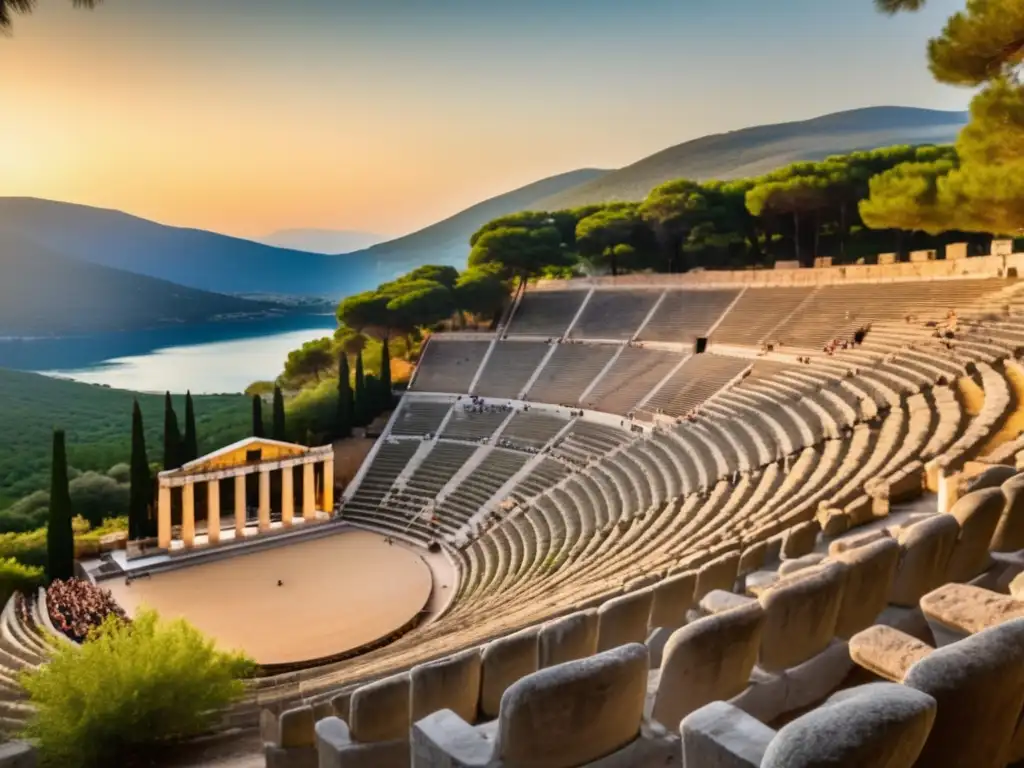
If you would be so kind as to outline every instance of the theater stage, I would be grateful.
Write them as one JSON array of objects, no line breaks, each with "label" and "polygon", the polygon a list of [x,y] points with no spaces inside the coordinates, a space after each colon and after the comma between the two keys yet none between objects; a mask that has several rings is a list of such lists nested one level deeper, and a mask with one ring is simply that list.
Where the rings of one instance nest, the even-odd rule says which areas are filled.
[{"label": "theater stage", "polygon": [[160,572],[125,583],[125,579],[111,579],[102,583],[131,615],[142,603],[152,607],[168,618],[181,616],[215,639],[221,647],[241,649],[263,666],[290,665],[332,657],[377,642],[409,624],[428,604],[432,587],[431,569],[411,547],[397,543],[390,545],[377,533],[348,530],[335,534]]}]

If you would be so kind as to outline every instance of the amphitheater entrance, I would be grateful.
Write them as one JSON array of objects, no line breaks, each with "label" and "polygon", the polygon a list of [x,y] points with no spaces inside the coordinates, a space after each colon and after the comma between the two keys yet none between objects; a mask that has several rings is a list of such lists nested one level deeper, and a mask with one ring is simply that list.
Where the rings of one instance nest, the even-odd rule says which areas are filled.
[{"label": "amphitheater entrance", "polygon": [[418,621],[431,599],[433,580],[431,568],[413,549],[368,531],[344,530],[336,533],[260,549],[239,549],[237,554],[133,579],[110,579],[101,583],[131,616],[143,605],[154,608],[165,618],[182,617],[215,639],[222,649],[241,649],[269,671],[306,666],[357,653],[388,642]]},{"label": "amphitheater entrance", "polygon": [[708,337],[698,337],[695,342],[695,346],[694,350],[695,354],[702,354],[706,351],[708,344]]}]

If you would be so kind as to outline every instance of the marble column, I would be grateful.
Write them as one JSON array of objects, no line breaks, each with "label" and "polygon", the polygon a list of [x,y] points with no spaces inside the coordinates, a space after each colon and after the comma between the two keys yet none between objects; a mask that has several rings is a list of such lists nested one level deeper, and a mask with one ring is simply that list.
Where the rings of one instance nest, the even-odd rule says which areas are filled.
[{"label": "marble column", "polygon": [[270,474],[269,470],[259,469],[259,491],[258,514],[258,530],[261,532],[269,531],[271,526],[271,521],[270,517],[271,511]]},{"label": "marble column", "polygon": [[316,497],[314,466],[311,462],[303,465],[303,518],[308,521],[315,519]]},{"label": "marble column", "polygon": [[169,549],[171,544],[171,486],[160,483],[158,497],[158,546],[162,549]]},{"label": "marble column", "polygon": [[246,516],[247,512],[246,507],[246,475],[240,474],[234,477],[235,534],[236,540],[241,540],[245,534]]},{"label": "marble column", "polygon": [[182,488],[183,492],[182,519],[182,538],[184,546],[187,550],[195,545],[195,516],[194,487],[193,483],[187,481]]},{"label": "marble column", "polygon": [[208,544],[219,544],[221,531],[220,512],[220,487],[219,480],[215,479],[209,481],[207,487],[207,522]]},{"label": "marble column", "polygon": [[334,461],[333,456],[323,462],[323,471],[324,475],[323,484],[323,498],[322,509],[329,515],[333,515],[334,505]]},{"label": "marble column", "polygon": [[288,526],[292,524],[294,516],[294,482],[293,467],[286,467],[281,470],[282,474],[282,480],[281,484],[282,494],[282,524]]}]

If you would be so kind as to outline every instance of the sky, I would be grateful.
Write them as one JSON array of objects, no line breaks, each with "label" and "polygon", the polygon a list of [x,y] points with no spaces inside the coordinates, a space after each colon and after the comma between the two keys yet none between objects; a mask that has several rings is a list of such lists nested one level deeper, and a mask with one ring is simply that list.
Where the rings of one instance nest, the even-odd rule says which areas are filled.
[{"label": "sky", "polygon": [[490,197],[554,174],[584,167],[617,168],[667,147],[706,134],[873,105],[965,109],[970,93],[934,83],[925,65],[925,44],[964,0],[931,0],[925,12],[891,18],[875,13],[872,0],[281,0],[107,0],[94,12],[74,10],[68,0],[41,0],[34,16],[16,18],[12,36],[0,38],[0,196],[25,195],[113,208],[165,223],[254,238],[285,228],[353,229],[395,236],[415,230]]}]

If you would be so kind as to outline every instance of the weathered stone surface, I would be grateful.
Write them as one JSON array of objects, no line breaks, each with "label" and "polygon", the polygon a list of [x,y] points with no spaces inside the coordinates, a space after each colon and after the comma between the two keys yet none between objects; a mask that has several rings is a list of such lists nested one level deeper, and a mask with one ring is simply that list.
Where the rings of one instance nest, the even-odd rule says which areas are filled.
[{"label": "weathered stone surface", "polygon": [[586,659],[545,669],[517,682],[506,691],[501,703],[501,714],[495,744],[495,755],[507,765],[535,766],[541,768],[583,765],[623,748],[638,736],[644,707],[648,658],[646,647],[639,644],[628,644]]},{"label": "weathered stone surface", "polygon": [[886,607],[898,565],[900,553],[900,546],[892,538],[884,537],[863,546],[843,551],[833,556],[834,561],[844,564],[847,569],[845,586],[835,630],[836,637],[848,639],[861,630],[873,624],[878,616]]},{"label": "weathered stone surface", "polygon": [[998,488],[1015,475],[1018,471],[1013,467],[1000,465],[988,468],[971,478],[966,487],[965,493],[969,494],[976,491],[994,488]]},{"label": "weathered stone surface", "polygon": [[760,768],[762,758],[775,734],[773,730],[738,708],[724,701],[714,701],[688,714],[680,724],[684,768]]},{"label": "weathered stone surface", "polygon": [[520,679],[537,671],[539,667],[538,632],[536,628],[531,628],[501,639],[495,640],[487,644],[481,655],[482,677],[480,699],[480,711],[485,718],[496,718],[498,714],[501,698],[507,688]]},{"label": "weathered stone surface", "polygon": [[990,563],[988,548],[1003,511],[1005,498],[1000,488],[988,488],[965,495],[954,505],[949,514],[959,522],[961,531],[949,562],[947,576],[950,581],[968,581],[987,569]]},{"label": "weathered stone surface", "polygon": [[286,749],[290,748],[309,747],[315,744],[313,707],[307,706],[301,706],[283,712],[279,720],[279,746]]},{"label": "weathered stone surface", "polygon": [[604,603],[598,610],[598,651],[604,651],[630,643],[643,643],[646,638],[653,597],[652,589],[645,589],[634,593],[620,596]]},{"label": "weathered stone surface", "polygon": [[330,703],[333,710],[333,714],[347,723],[350,722],[350,707],[352,695],[355,690],[350,690],[336,695],[331,698]]},{"label": "weathered stone surface", "polygon": [[699,619],[676,631],[666,643],[660,670],[655,675],[657,687],[652,710],[652,717],[669,729],[681,721],[683,717],[712,701],[728,699],[740,693],[746,686],[757,658],[765,615],[759,603],[752,602],[748,605]]},{"label": "weathered stone surface", "polygon": [[997,552],[1014,552],[1024,549],[1024,471],[1005,481],[1001,487],[1006,501],[1005,506],[990,545],[991,550]]},{"label": "weathered stone surface", "polygon": [[880,528],[868,532],[853,534],[833,541],[829,544],[828,555],[834,558],[839,554],[874,542],[883,539],[890,539],[893,537],[887,528]]},{"label": "weathered stone surface", "polygon": [[758,663],[761,668],[771,671],[781,671],[799,664],[824,650],[835,635],[835,628],[843,595],[846,567],[838,563],[829,562],[813,569],[814,573],[799,573],[781,580],[758,598],[766,614]]},{"label": "weathered stone surface", "polygon": [[669,577],[653,587],[653,599],[649,622],[651,628],[664,627],[673,629],[683,625],[687,611],[693,606],[693,598],[696,585],[697,575],[695,571],[689,571],[680,575]]},{"label": "weathered stone surface", "polygon": [[357,742],[380,742],[407,739],[410,725],[410,677],[406,674],[401,674],[360,687],[352,695],[350,704],[351,716],[350,730],[353,740]]},{"label": "weathered stone surface", "polygon": [[911,768],[920,754],[930,731],[936,715],[936,702],[932,697],[918,691],[890,683],[877,683],[846,690],[828,700],[825,704],[800,717],[782,728],[768,746],[761,762],[761,768]]},{"label": "weathered stone surface", "polygon": [[543,668],[587,657],[597,653],[598,631],[598,618],[596,608],[584,611],[580,611],[550,622],[542,626],[540,633],[540,667]]},{"label": "weathered stone surface", "polygon": [[891,627],[883,625],[876,625],[855,634],[849,641],[849,651],[851,659],[861,667],[885,679],[895,682],[901,682],[912,665],[929,655],[935,649],[920,640]]},{"label": "weathered stone surface", "polygon": [[702,598],[699,607],[704,614],[713,614],[718,613],[749,604],[754,598],[722,590],[714,590]]},{"label": "weathered stone surface", "polygon": [[1024,619],[1015,619],[934,651],[911,667],[904,679],[904,684],[931,695],[938,702],[938,716],[920,758],[920,765],[938,768],[969,766],[973,768],[1000,768],[1004,765],[1024,702]]},{"label": "weathered stone surface", "polygon": [[813,553],[799,557],[782,561],[778,569],[779,576],[787,576],[797,572],[822,563],[826,556],[822,553]]},{"label": "weathered stone surface", "polygon": [[786,535],[782,546],[781,555],[783,559],[793,559],[810,554],[816,545],[817,537],[821,531],[821,527],[815,519],[800,524],[790,529]]},{"label": "weathered stone surface", "polygon": [[1024,618],[1024,602],[1009,596],[965,584],[950,583],[928,593],[920,600],[920,607],[928,620],[938,622],[963,634],[973,634],[1015,618]]},{"label": "weathered stone surface", "polygon": [[709,592],[715,589],[732,590],[737,578],[740,556],[738,552],[729,552],[714,559],[699,568],[693,600],[698,601]]},{"label": "weathered stone surface", "polygon": [[902,555],[889,599],[895,606],[916,607],[920,597],[947,581],[947,567],[960,533],[959,523],[952,515],[942,514],[922,520],[900,530],[897,540],[901,547]]},{"label": "weathered stone surface", "polygon": [[1020,572],[1009,584],[1009,593],[1013,596],[1018,599],[1024,600],[1024,572]]},{"label": "weathered stone surface", "polygon": [[768,550],[768,541],[760,541],[749,545],[744,549],[741,555],[738,567],[738,575],[743,576],[763,568],[765,564]]},{"label": "weathered stone surface", "polygon": [[37,759],[35,750],[31,745],[24,742],[9,742],[4,744],[0,744],[0,768],[35,768],[37,764]]},{"label": "weathered stone surface", "polygon": [[479,701],[481,677],[481,659],[479,649],[475,648],[437,661],[416,666],[410,671],[411,684],[411,718],[414,722],[440,709],[450,709],[469,724],[475,722]]},{"label": "weathered stone surface", "polygon": [[261,710],[259,718],[259,729],[261,741],[266,744],[280,745],[280,737],[279,718],[270,710],[265,708]]},{"label": "weathered stone surface", "polygon": [[[331,716],[317,722],[315,728],[317,744],[313,755],[314,761],[308,768],[408,768],[410,759],[410,749],[407,735],[401,739],[386,742],[358,743],[354,741],[347,725],[342,719]],[[301,768],[297,765],[287,764],[281,768]]]}]

